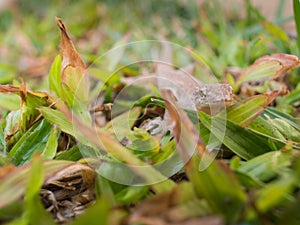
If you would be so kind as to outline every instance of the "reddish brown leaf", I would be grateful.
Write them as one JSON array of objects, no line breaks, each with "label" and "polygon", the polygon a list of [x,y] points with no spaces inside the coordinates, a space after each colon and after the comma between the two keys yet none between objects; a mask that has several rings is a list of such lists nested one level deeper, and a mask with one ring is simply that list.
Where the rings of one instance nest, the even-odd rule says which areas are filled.
[{"label": "reddish brown leaf", "polygon": [[[285,54],[271,54],[273,55],[269,55],[263,56],[259,58],[250,66],[238,77],[237,82],[239,84],[244,82],[245,81],[249,81],[254,79],[250,77],[254,75],[257,77],[257,80],[266,79],[275,79],[285,74],[288,70],[299,67],[300,65],[300,61],[297,56],[293,55]],[[252,73],[254,72],[252,71],[258,71],[256,72]]]},{"label": "reddish brown leaf", "polygon": [[0,85],[0,92],[3,93],[19,93],[20,91],[20,87],[18,87],[11,85]]},{"label": "reddish brown leaf", "polygon": [[275,61],[279,62],[282,68],[274,75],[273,79],[275,79],[286,72],[291,69],[296,68],[300,66],[300,61],[298,57],[294,55],[286,54],[271,54],[273,55],[268,55],[261,57],[255,61],[255,62],[253,65],[259,64],[258,63],[270,61]]},{"label": "reddish brown leaf", "polygon": [[81,59],[77,52],[73,43],[69,36],[65,27],[65,26],[60,18],[56,18],[56,21],[58,26],[61,31],[61,48],[63,61],[62,62],[62,67],[63,69],[67,67],[69,65],[79,68],[82,70],[85,70],[85,66],[83,61]]},{"label": "reddish brown leaf", "polygon": [[61,32],[61,41],[62,63],[61,73],[62,83],[67,86],[63,91],[64,100],[66,101],[69,106],[73,104],[74,98],[75,97],[80,101],[85,102],[83,103],[88,103],[89,99],[89,81],[88,77],[85,72],[86,72],[86,68],[84,63],[77,52],[73,43],[68,34],[64,24],[61,19],[57,18],[56,19],[57,24]]}]

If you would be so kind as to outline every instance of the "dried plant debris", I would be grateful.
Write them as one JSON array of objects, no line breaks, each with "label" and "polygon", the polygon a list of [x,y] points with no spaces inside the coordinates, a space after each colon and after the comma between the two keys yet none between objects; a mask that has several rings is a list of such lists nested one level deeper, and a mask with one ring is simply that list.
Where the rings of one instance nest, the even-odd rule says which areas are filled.
[{"label": "dried plant debris", "polygon": [[58,223],[62,223],[66,222],[75,217],[79,215],[89,206],[94,203],[95,197],[95,193],[94,188],[95,184],[96,172],[91,168],[85,165],[77,163],[69,166],[46,178],[41,190],[41,198],[44,205],[48,212],[50,212]]}]

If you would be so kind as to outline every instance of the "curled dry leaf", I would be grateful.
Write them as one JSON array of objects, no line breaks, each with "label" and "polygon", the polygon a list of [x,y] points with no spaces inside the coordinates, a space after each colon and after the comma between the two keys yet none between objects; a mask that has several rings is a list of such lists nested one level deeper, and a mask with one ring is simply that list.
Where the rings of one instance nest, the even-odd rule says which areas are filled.
[{"label": "curled dry leaf", "polygon": [[294,55],[286,54],[271,54],[273,55],[269,55],[263,56],[258,59],[239,76],[236,83],[240,84],[244,82],[260,80],[265,79],[276,79],[281,76],[285,74],[288,70],[299,67],[300,65],[300,61],[298,57]]},{"label": "curled dry leaf", "polygon": [[61,84],[63,94],[65,99],[69,106],[73,104],[73,98],[69,99],[67,96],[75,97],[79,100],[85,103],[88,103],[89,95],[89,79],[86,73],[86,67],[84,63],[77,52],[75,47],[70,37],[67,32],[66,28],[61,19],[57,18],[56,19],[57,24],[61,32],[61,42],[62,64],[61,70],[62,86]]},{"label": "curled dry leaf", "polygon": [[271,54],[273,55],[268,55],[261,57],[255,61],[254,65],[257,64],[264,62],[272,61],[276,61],[277,62],[281,65],[281,69],[274,74],[273,79],[275,79],[289,70],[295,68],[299,67],[300,63],[300,61],[298,57],[294,55],[286,54]]},{"label": "curled dry leaf", "polygon": [[79,55],[76,50],[74,45],[68,34],[65,26],[60,18],[56,18],[56,21],[59,28],[61,32],[61,50],[63,59],[62,62],[62,68],[65,68],[69,65],[76,67],[82,70],[85,70],[85,66]]},{"label": "curled dry leaf", "polygon": [[27,99],[26,100],[27,95],[29,95],[34,98],[41,99],[43,99],[45,103],[51,104],[53,103],[53,99],[50,97],[48,93],[39,91],[32,91],[27,89],[26,85],[22,80],[22,83],[20,87],[15,86],[11,85],[0,85],[0,93],[9,94],[16,94],[20,96],[23,104],[25,103]]}]

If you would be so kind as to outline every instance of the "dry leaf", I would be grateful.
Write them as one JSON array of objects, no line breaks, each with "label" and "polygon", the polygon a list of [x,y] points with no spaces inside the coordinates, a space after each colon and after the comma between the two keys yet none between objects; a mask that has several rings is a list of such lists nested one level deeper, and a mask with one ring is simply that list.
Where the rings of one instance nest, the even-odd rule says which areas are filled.
[{"label": "dry leaf", "polygon": [[74,45],[68,34],[66,29],[65,26],[60,18],[56,18],[56,21],[58,26],[61,31],[61,48],[63,61],[62,62],[62,67],[63,69],[70,65],[74,67],[76,67],[82,70],[83,71],[85,70],[85,66],[79,55],[76,50]]},{"label": "dry leaf", "polygon": [[83,164],[78,163],[74,163],[66,167],[49,176],[47,176],[42,187],[41,194],[42,200],[47,210],[51,212],[57,222],[65,222],[79,214],[91,204],[95,199],[95,195],[94,188],[96,176],[96,172],[88,166]]},{"label": "dry leaf", "polygon": [[300,61],[297,56],[288,54],[271,54],[273,55],[268,55],[261,57],[254,62],[254,65],[262,62],[271,61],[275,61],[279,62],[282,68],[274,75],[273,79],[275,79],[277,78],[286,72],[291,69],[296,68],[300,66]]},{"label": "dry leaf", "polygon": [[81,102],[88,104],[89,100],[89,79],[86,73],[86,68],[84,63],[77,52],[72,41],[69,36],[65,27],[61,19],[57,18],[56,19],[57,24],[61,32],[61,41],[62,63],[61,73],[62,83],[62,90],[64,99],[70,107],[73,103],[75,97]]},{"label": "dry leaf", "polygon": [[[265,74],[267,75],[262,74],[261,77],[264,79],[276,79],[281,76],[285,74],[288,70],[299,67],[300,65],[300,61],[297,56],[293,55],[285,54],[271,54],[273,55],[269,55],[263,56],[259,58],[250,66],[238,77],[237,82],[239,84],[244,82],[245,80],[248,81],[247,77],[250,72],[257,69],[261,67],[263,72],[267,73]],[[268,75],[270,72],[270,76]]]}]

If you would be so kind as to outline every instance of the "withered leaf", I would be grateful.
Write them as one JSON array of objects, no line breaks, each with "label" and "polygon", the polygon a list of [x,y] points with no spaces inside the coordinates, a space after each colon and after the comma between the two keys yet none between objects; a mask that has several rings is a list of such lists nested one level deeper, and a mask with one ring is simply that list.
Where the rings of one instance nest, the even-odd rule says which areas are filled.
[{"label": "withered leaf", "polygon": [[273,54],[269,55],[263,56],[259,58],[240,75],[237,80],[237,83],[240,84],[244,82],[261,80],[262,79],[276,79],[281,76],[285,74],[288,70],[299,67],[300,65],[300,61],[298,57],[294,55],[286,54]]},{"label": "withered leaf", "polygon": [[82,70],[85,70],[85,66],[84,63],[77,52],[73,43],[68,34],[64,24],[63,23],[61,19],[56,17],[56,19],[55,17],[58,26],[61,31],[61,48],[63,60],[62,63],[62,67],[63,69],[67,67],[69,65],[79,68]]},{"label": "withered leaf", "polygon": [[[81,177],[84,185],[87,186],[91,186],[93,185],[96,174],[96,172],[88,166],[78,163],[74,163],[69,166],[46,178],[45,183],[44,181],[44,186],[46,186],[54,182],[55,181],[61,181],[59,182],[65,181],[69,181],[78,177]],[[70,185],[70,182],[67,184]]]},{"label": "withered leaf", "polygon": [[67,32],[66,28],[61,19],[57,18],[56,19],[57,24],[61,32],[61,43],[62,61],[61,74],[62,84],[65,84],[66,88],[62,86],[64,99],[70,107],[72,105],[75,98],[81,102],[87,104],[89,99],[89,81],[88,77],[86,73],[86,68],[84,63],[77,52],[74,45]]},{"label": "withered leaf", "polygon": [[254,64],[254,65],[262,62],[271,61],[275,61],[279,62],[282,68],[277,72],[273,78],[275,79],[276,78],[290,69],[296,68],[300,66],[300,61],[298,57],[294,55],[288,54],[284,54],[280,53],[282,54],[274,54],[263,56],[256,60]]}]

